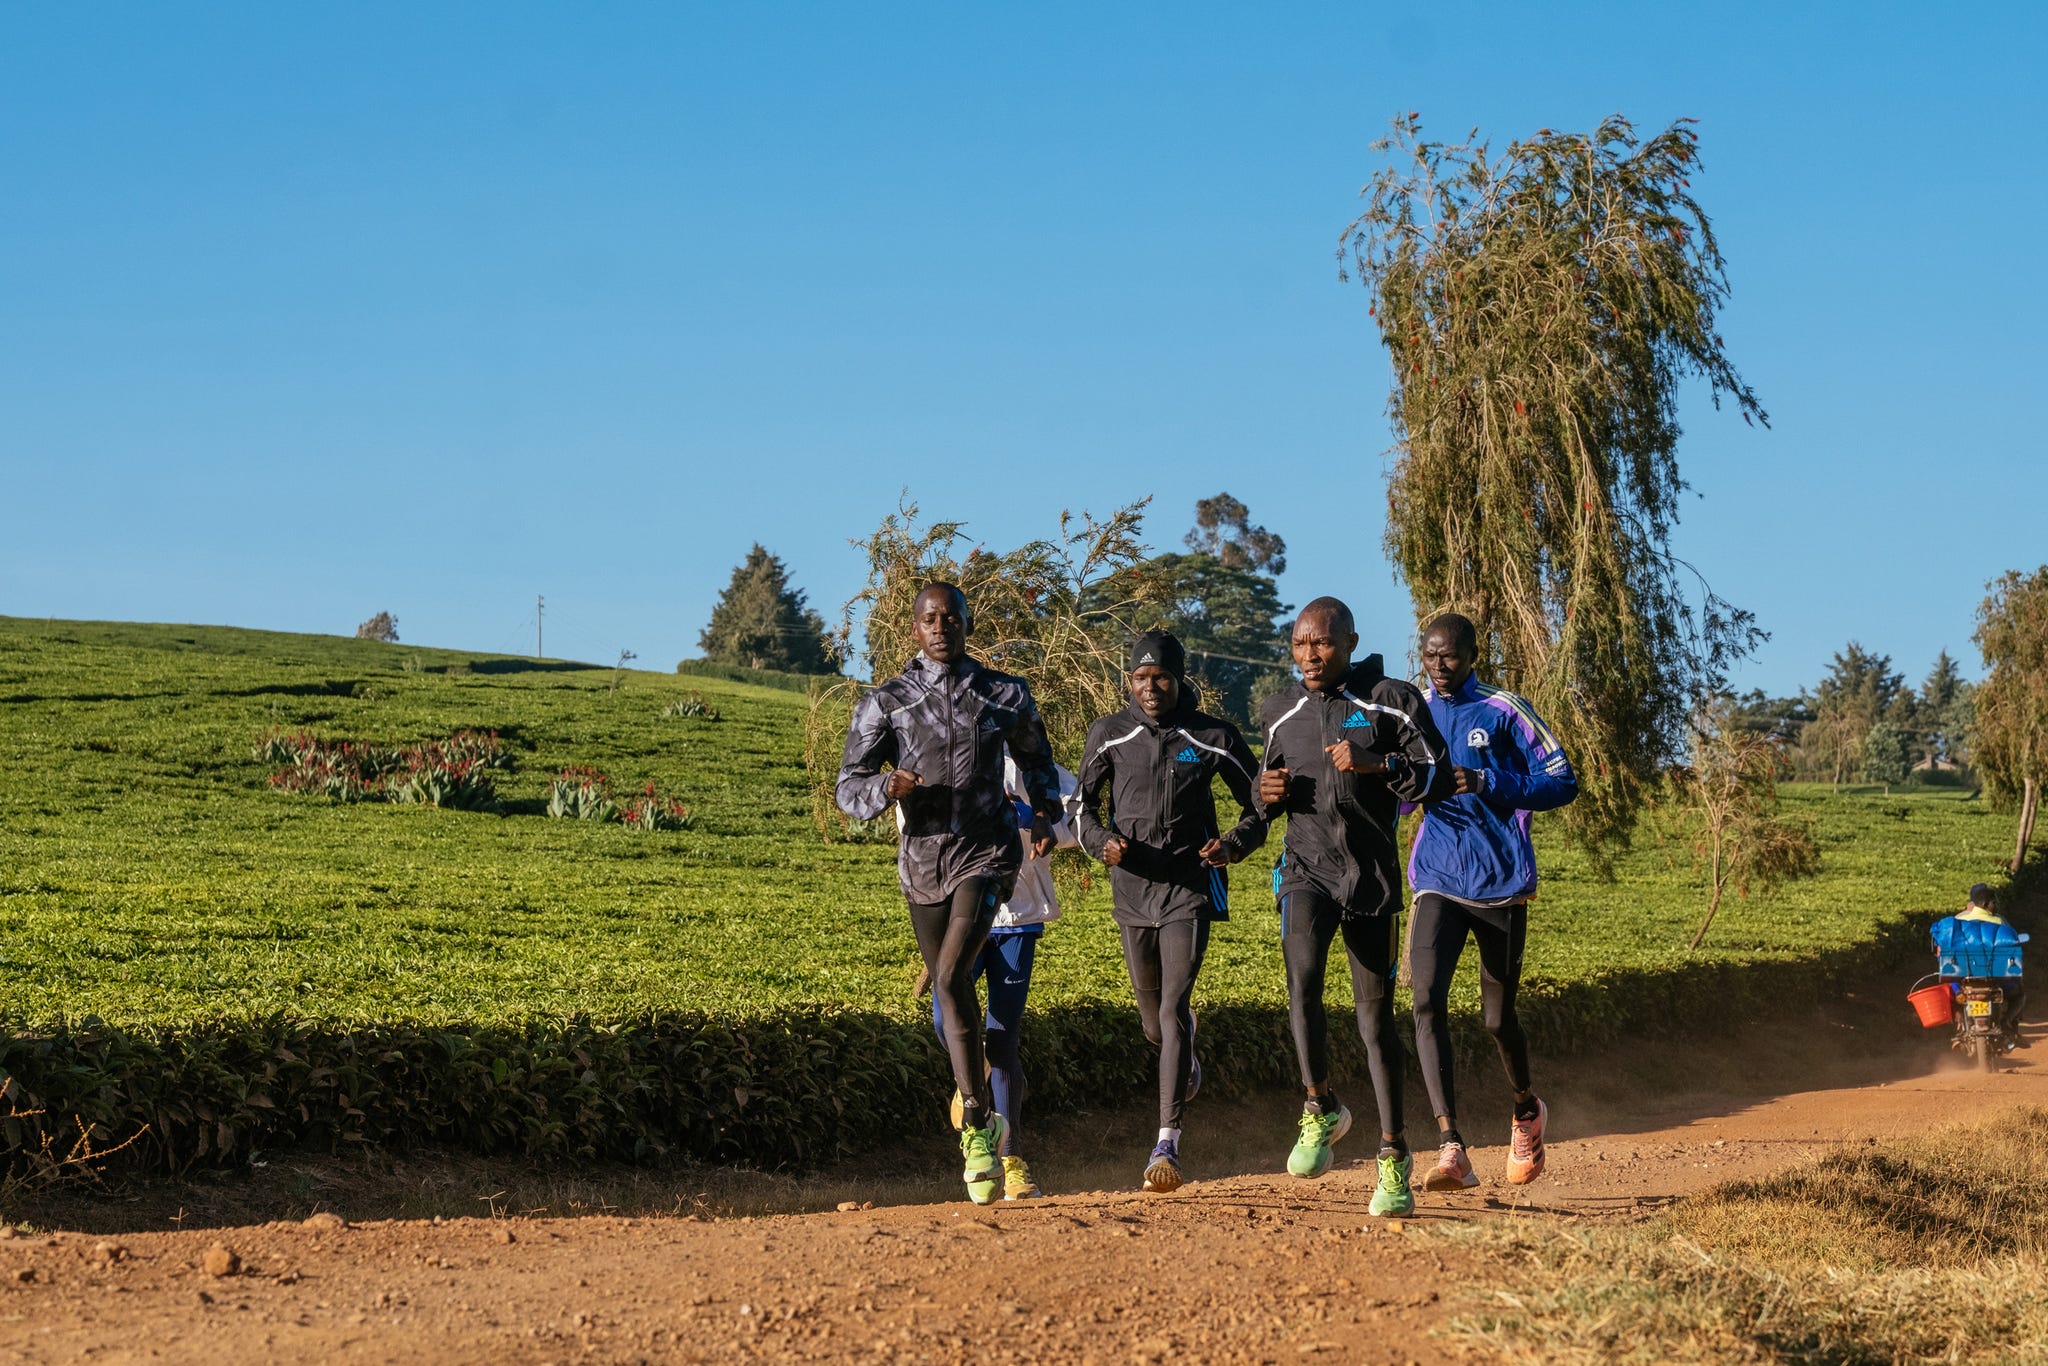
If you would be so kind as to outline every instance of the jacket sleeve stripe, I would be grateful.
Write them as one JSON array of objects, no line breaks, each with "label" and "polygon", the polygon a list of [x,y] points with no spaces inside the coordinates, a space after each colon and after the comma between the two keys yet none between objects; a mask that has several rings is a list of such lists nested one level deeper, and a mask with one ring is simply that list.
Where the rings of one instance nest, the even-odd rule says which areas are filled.
[{"label": "jacket sleeve stripe", "polygon": [[[1215,754],[1227,760],[1241,772],[1244,772],[1243,765],[1225,749],[1203,742],[1184,728],[1176,727],[1176,733],[1182,736],[1199,749]],[[1245,776],[1249,779],[1254,776],[1247,772]]]},{"label": "jacket sleeve stripe", "polygon": [[1400,709],[1365,701],[1357,697],[1347,689],[1340,689],[1340,694],[1360,708],[1395,717],[1399,723],[1420,737],[1432,769],[1440,756],[1429,745],[1426,737],[1415,724],[1414,719],[1409,713]]},{"label": "jacket sleeve stripe", "polygon": [[1277,719],[1267,729],[1265,737],[1265,748],[1270,749],[1275,735],[1280,727],[1298,713],[1302,708],[1306,706],[1309,699],[1304,695],[1290,710]]},{"label": "jacket sleeve stripe", "polygon": [[1541,758],[1560,751],[1562,747],[1554,733],[1541,719],[1527,700],[1506,690],[1488,685],[1480,685],[1481,695],[1489,700],[1503,705],[1515,716],[1533,749],[1532,757]]}]

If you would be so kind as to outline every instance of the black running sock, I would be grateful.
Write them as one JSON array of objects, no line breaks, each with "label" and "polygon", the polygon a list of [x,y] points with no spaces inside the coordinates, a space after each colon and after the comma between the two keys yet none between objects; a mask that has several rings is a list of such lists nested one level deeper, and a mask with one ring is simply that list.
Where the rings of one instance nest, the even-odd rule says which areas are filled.
[{"label": "black running sock", "polygon": [[1333,1116],[1339,1113],[1341,1107],[1336,1093],[1332,1090],[1326,1090],[1318,1096],[1309,1096],[1305,1108],[1312,1107],[1320,1114],[1326,1117]]},{"label": "black running sock", "polygon": [[1456,1127],[1439,1131],[1439,1146],[1451,1144],[1457,1144],[1462,1147],[1464,1142]]},{"label": "black running sock", "polygon": [[1537,1097],[1532,1096],[1525,1102],[1519,1103],[1514,1107],[1513,1116],[1517,1121],[1528,1121],[1537,1118],[1539,1114],[1539,1101]]},{"label": "black running sock", "polygon": [[977,1098],[964,1096],[962,1104],[962,1118],[963,1128],[972,1128],[979,1129],[987,1127],[988,1119],[985,1109]]},{"label": "black running sock", "polygon": [[1379,1151],[1379,1157],[1385,1157],[1404,1158],[1409,1156],[1410,1151],[1405,1139],[1400,1139],[1390,1143],[1383,1141]]}]

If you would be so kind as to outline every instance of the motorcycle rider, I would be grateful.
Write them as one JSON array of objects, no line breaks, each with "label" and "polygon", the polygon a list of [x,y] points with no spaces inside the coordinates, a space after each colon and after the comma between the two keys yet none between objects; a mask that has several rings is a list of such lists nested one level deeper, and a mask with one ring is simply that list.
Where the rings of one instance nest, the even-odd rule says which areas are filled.
[{"label": "motorcycle rider", "polygon": [[2020,945],[2026,942],[1996,910],[1996,895],[1986,883],[1972,885],[1965,910],[1936,922],[1930,930],[1944,980],[1954,983],[1966,977],[1988,977],[1997,980],[2005,996],[2004,1024],[2008,1047],[2023,1047],[2018,1028],[2026,1002]]}]

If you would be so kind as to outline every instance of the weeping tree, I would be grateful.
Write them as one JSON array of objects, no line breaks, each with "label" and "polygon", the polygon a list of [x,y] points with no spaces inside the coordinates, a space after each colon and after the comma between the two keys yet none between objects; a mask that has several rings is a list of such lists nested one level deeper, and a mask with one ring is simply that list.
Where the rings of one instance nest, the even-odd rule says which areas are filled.
[{"label": "weeping tree", "polygon": [[815,822],[826,838],[863,834],[837,810],[831,791],[853,706],[861,690],[902,670],[918,651],[912,632],[912,607],[922,586],[937,579],[960,586],[973,616],[968,652],[991,667],[1028,678],[1057,758],[1074,768],[1090,721],[1123,705],[1128,638],[1163,609],[1164,590],[1152,579],[1127,574],[1147,557],[1141,538],[1144,501],[1101,519],[1062,513],[1056,535],[1001,552],[965,541],[966,522],[921,520],[918,506],[908,503],[885,518],[873,534],[853,542],[868,558],[867,584],[845,606],[834,640],[840,657],[865,662],[867,681],[844,679],[812,687],[805,748]]},{"label": "weeping tree", "polygon": [[1747,422],[1769,424],[1763,408],[1728,359],[1714,321],[1729,292],[1723,259],[1688,178],[1699,167],[1696,135],[1681,123],[1644,140],[1618,115],[1585,136],[1543,130],[1496,155],[1475,137],[1457,146],[1423,140],[1419,116],[1408,115],[1377,148],[1391,161],[1362,191],[1367,206],[1339,241],[1340,272],[1364,284],[1395,371],[1389,409],[1396,436],[1385,543],[1422,619],[1453,609],[1479,622],[1482,674],[1530,698],[1561,732],[1580,775],[1582,796],[1561,815],[1594,857],[1626,840],[1663,767],[1684,750],[1687,717],[1733,662],[1764,638],[1750,614],[1722,601],[1669,545],[1686,485],[1677,462],[1679,387],[1703,379],[1717,406],[1728,399]]},{"label": "weeping tree", "polygon": [[1990,593],[1979,607],[1975,637],[1990,673],[1975,691],[1975,731],[1972,757],[1993,800],[2005,808],[2018,807],[2019,823],[2010,871],[2016,875],[2021,869],[2032,834],[2043,780],[2048,778],[2048,565],[2027,574],[2011,571],[1989,584]]}]

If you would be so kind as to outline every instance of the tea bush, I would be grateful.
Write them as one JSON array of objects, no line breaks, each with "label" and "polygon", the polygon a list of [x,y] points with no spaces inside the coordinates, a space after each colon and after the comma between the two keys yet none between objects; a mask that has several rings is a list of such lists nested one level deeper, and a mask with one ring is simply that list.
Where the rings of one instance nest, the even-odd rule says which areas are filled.
[{"label": "tea bush", "polygon": [[[888,843],[821,840],[802,768],[804,697],[709,677],[639,673],[613,694],[610,668],[208,627],[0,620],[0,1012],[0,1065],[40,1101],[67,1146],[81,1117],[102,1149],[151,1129],[115,1159],[168,1167],[245,1159],[252,1147],[441,1141],[555,1155],[668,1151],[797,1163],[943,1118],[945,1066],[910,990],[916,963]],[[1557,1053],[1640,1032],[1692,1036],[1728,1019],[1800,1003],[1848,975],[1916,961],[1919,911],[1952,907],[1970,882],[1992,879],[2010,828],[1957,791],[1895,792],[1788,786],[1786,807],[1815,818],[1823,871],[1770,901],[1725,904],[1710,949],[1684,951],[1705,899],[1690,870],[1644,839],[1605,883],[1537,822],[1546,880],[1532,915],[1522,1013],[1538,1049]],[[1153,1058],[1138,1031],[1102,878],[1064,881],[1067,912],[1043,941],[1025,1033],[1037,1108],[1089,1105],[1143,1083]],[[1233,918],[1217,928],[1197,991],[1207,1073],[1223,1091],[1291,1076],[1277,927],[1267,883],[1277,839],[1232,873]],[[494,810],[281,800],[268,791],[288,737],[348,735],[352,753],[380,754],[462,731],[498,736]],[[690,830],[624,833],[609,821],[540,819],[573,764],[689,796]],[[722,713],[715,747],[651,714],[694,688]],[[1467,962],[1452,995],[1464,1042],[1478,1046],[1476,964]],[[1347,1039],[1348,976],[1331,974],[1332,1039]],[[22,1161],[37,1136],[8,1130],[9,1154]],[[1356,1051],[1339,1052],[1338,1072],[1358,1076]]]}]

